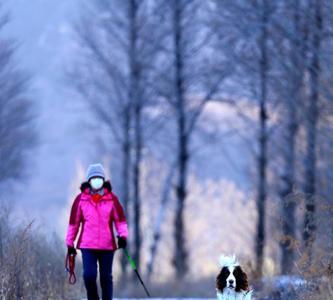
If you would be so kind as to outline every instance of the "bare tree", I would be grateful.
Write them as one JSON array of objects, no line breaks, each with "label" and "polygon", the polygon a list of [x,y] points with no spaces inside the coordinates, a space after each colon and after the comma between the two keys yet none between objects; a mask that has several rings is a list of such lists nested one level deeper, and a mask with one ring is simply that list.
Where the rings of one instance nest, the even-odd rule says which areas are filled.
[{"label": "bare tree", "polygon": [[306,136],[307,144],[305,162],[305,180],[304,184],[305,202],[305,210],[303,235],[304,245],[310,258],[313,243],[315,238],[316,225],[315,216],[316,202],[315,204],[316,192],[316,165],[317,159],[316,155],[317,141],[318,105],[319,99],[320,65],[320,59],[323,23],[323,2],[319,0],[317,1],[310,1],[310,11],[311,21],[313,25],[310,30],[310,42],[309,51],[311,54],[310,62],[308,67],[310,91],[309,94],[309,102],[307,107],[306,120]]},{"label": "bare tree", "polygon": [[138,47],[138,12],[140,4],[137,0],[129,0],[129,20],[130,24],[129,35],[130,44],[129,51],[130,76],[129,83],[129,88],[130,98],[133,104],[134,134],[134,150],[133,173],[133,187],[134,191],[133,195],[134,213],[134,246],[135,244],[134,258],[137,263],[140,263],[141,245],[142,244],[141,239],[140,223],[141,215],[140,217],[141,210],[140,187],[140,165],[142,157],[142,126],[141,122],[142,112],[142,100],[139,94],[139,84],[141,73],[140,66],[138,62],[138,53],[137,55]]},{"label": "bare tree", "polygon": [[[280,184],[278,192],[281,199],[281,210],[282,230],[280,243],[281,251],[281,270],[282,274],[292,273],[295,259],[295,252],[297,224],[295,212],[296,208],[296,165],[297,155],[296,150],[297,134],[300,123],[300,108],[302,104],[301,98],[304,96],[304,77],[306,68],[307,25],[306,8],[301,1],[290,1],[288,0],[281,4],[281,13],[276,15],[273,21],[273,30],[272,39],[275,44],[275,69],[281,72],[274,85],[277,95],[283,100],[279,101],[282,107],[281,114],[282,133],[278,141],[280,145],[282,156],[282,165],[280,173]],[[281,83],[280,87],[277,83]]]},{"label": "bare tree", "polygon": [[[87,50],[86,52],[82,51],[80,58],[74,65],[73,69],[69,70],[69,76],[77,79],[72,82],[75,88],[87,102],[97,118],[103,122],[111,133],[115,145],[119,145],[119,153],[121,157],[121,201],[123,205],[126,216],[130,219],[129,205],[130,199],[131,150],[132,146],[130,129],[133,117],[132,110],[132,100],[129,88],[129,80],[127,63],[129,66],[129,31],[128,18],[129,12],[128,1],[94,1],[93,3],[85,4],[84,13],[79,22],[75,26],[75,30],[80,47]],[[126,276],[126,261],[124,255],[122,258],[122,265],[123,275]],[[116,12],[112,6],[116,6],[119,8]]]},{"label": "bare tree", "polygon": [[267,103],[268,76],[269,58],[267,49],[268,35],[268,26],[270,10],[268,1],[263,0],[259,7],[260,15],[260,27],[261,32],[259,42],[259,48],[260,54],[259,62],[260,66],[259,71],[259,80],[260,84],[259,97],[259,135],[258,140],[259,144],[258,163],[258,174],[259,172],[257,202],[258,218],[256,242],[256,248],[257,270],[259,277],[262,273],[265,239],[265,212],[267,189],[267,177],[266,173],[267,165]]},{"label": "bare tree", "polygon": [[[153,24],[154,6],[150,1],[129,0],[125,1],[115,0],[111,1],[98,1],[87,5],[88,16],[82,19],[80,23],[76,28],[81,46],[88,49],[88,55],[84,54],[75,71],[76,79],[76,88],[89,103],[99,119],[104,121],[110,130],[115,141],[121,145],[120,150],[122,157],[122,188],[124,208],[129,220],[129,199],[132,190],[134,230],[134,259],[140,266],[142,244],[141,229],[141,198],[140,187],[141,175],[140,171],[143,157],[142,151],[144,144],[144,132],[147,125],[144,110],[153,100],[150,78],[150,69],[156,52],[154,38]],[[126,270],[126,258],[123,257],[122,262],[124,273]],[[89,23],[91,19],[95,20]]]},{"label": "bare tree", "polygon": [[[14,41],[0,37],[0,191],[2,184],[19,180],[26,180],[29,151],[37,144],[37,134],[34,127],[34,116],[32,100],[28,97],[29,91],[29,76],[18,67],[15,58],[16,44]],[[4,234],[2,224],[0,221],[0,266],[3,262],[4,256]],[[2,6],[0,2],[0,35],[9,20],[9,15],[2,12]]]},{"label": "bare tree", "polygon": [[[195,131],[197,122],[206,105],[219,90],[221,82],[227,77],[228,69],[221,66],[212,72],[212,60],[207,59],[207,54],[211,50],[212,32],[208,30],[203,21],[206,3],[199,1],[178,1],[174,0],[167,2],[160,1],[162,8],[159,13],[163,13],[163,21],[165,36],[161,50],[164,56],[165,66],[156,69],[156,78],[160,78],[159,83],[155,88],[160,96],[164,98],[174,113],[176,129],[176,182],[175,186],[176,204],[176,210],[174,220],[174,247],[173,263],[175,267],[177,278],[183,278],[188,271],[188,249],[186,249],[186,230],[184,222],[184,215],[186,202],[188,169],[191,153],[190,145],[191,137]],[[166,197],[163,197],[163,204]]]},{"label": "bare tree", "polygon": [[145,127],[143,110],[151,103],[152,99],[149,83],[149,71],[152,67],[151,62],[155,55],[156,51],[155,43],[151,41],[153,35],[152,14],[150,11],[154,6],[148,1],[129,0],[129,65],[129,90],[133,113],[133,150],[134,154],[133,163],[133,195],[134,217],[134,259],[140,265],[141,257],[142,240],[141,231],[141,194],[140,196],[141,166],[143,155],[142,151],[144,144],[144,127]]},{"label": "bare tree", "polygon": [[[25,179],[26,173],[26,167],[28,163],[28,154],[32,147],[36,145],[37,139],[37,135],[33,125],[34,117],[33,104],[31,98],[29,98],[29,76],[19,68],[17,67],[15,59],[16,43],[13,41],[2,37],[0,40],[0,131],[0,185],[5,181],[12,180]],[[0,17],[0,34],[10,19],[8,15],[2,13]],[[2,9],[0,4],[0,14]]]},{"label": "bare tree", "polygon": [[172,17],[173,27],[173,34],[175,69],[175,84],[174,88],[175,92],[175,102],[174,106],[176,111],[177,118],[178,146],[178,160],[177,164],[178,168],[178,182],[176,190],[177,198],[177,203],[174,227],[175,241],[175,251],[174,262],[177,272],[177,276],[182,277],[186,272],[188,267],[187,262],[187,251],[185,246],[184,213],[184,209],[186,194],[186,186],[188,158],[188,135],[186,135],[186,113],[184,91],[183,58],[182,39],[183,39],[181,27],[181,23],[184,16],[184,2],[177,1],[173,1],[172,5],[173,7]]},{"label": "bare tree", "polygon": [[[220,6],[221,24],[226,26],[220,30],[229,29],[228,37],[231,45],[227,45],[225,51],[234,65],[233,78],[236,80],[234,94],[254,99],[258,108],[258,125],[256,143],[257,152],[256,157],[257,182],[256,185],[257,209],[258,215],[255,242],[256,267],[257,275],[261,277],[264,257],[264,251],[266,240],[265,230],[266,226],[266,203],[268,192],[267,174],[268,164],[268,144],[269,138],[268,117],[268,108],[271,101],[270,89],[271,79],[270,71],[272,66],[272,61],[270,45],[272,16],[276,6],[270,1],[265,0],[255,1],[237,1],[219,0],[215,2]],[[239,93],[239,85],[243,86],[248,92]]]},{"label": "bare tree", "polygon": [[[141,190],[140,186],[141,178],[141,166],[143,158],[143,147],[147,146],[151,134],[154,134],[155,122],[151,120],[147,114],[145,114],[145,109],[156,105],[156,92],[152,85],[154,84],[151,80],[154,67],[154,62],[158,55],[160,50],[158,41],[159,33],[156,29],[159,24],[155,17],[156,12],[160,9],[153,1],[131,0],[129,3],[129,44],[129,97],[132,104],[133,124],[133,151],[134,155],[133,162],[133,184],[134,228],[134,258],[139,266],[141,261],[142,236],[141,229]],[[155,130],[155,134],[159,133]]]},{"label": "bare tree", "polygon": [[165,180],[161,197],[159,209],[157,214],[156,221],[154,225],[153,240],[152,244],[150,248],[150,254],[149,259],[147,265],[147,276],[149,280],[152,275],[154,267],[154,263],[156,258],[158,247],[159,242],[161,238],[161,230],[162,224],[164,220],[167,207],[168,203],[170,199],[170,195],[172,183],[176,167],[176,164],[172,164],[166,177]]}]

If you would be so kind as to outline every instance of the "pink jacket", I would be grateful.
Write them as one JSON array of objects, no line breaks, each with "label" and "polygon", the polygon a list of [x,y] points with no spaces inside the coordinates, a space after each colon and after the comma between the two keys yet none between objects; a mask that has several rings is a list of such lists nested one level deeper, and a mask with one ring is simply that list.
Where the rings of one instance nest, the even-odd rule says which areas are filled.
[{"label": "pink jacket", "polygon": [[70,215],[69,224],[66,237],[66,245],[74,247],[74,241],[76,237],[81,223],[82,224],[80,234],[76,248],[89,248],[115,250],[117,247],[114,235],[113,224],[114,224],[118,235],[127,239],[128,233],[128,229],[125,215],[122,207],[117,197],[112,191],[111,185],[109,181],[106,181],[103,186],[104,190],[104,195],[96,204],[92,199],[90,192],[90,187],[88,182],[84,182],[81,186],[81,192],[75,199],[72,206]]}]

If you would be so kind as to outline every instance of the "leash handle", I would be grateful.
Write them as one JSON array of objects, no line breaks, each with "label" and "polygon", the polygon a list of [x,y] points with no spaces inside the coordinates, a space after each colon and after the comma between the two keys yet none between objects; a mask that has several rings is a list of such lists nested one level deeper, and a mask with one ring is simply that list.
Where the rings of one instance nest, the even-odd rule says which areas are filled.
[{"label": "leash handle", "polygon": [[72,254],[70,255],[67,253],[65,261],[65,268],[68,273],[69,273],[69,277],[68,280],[69,284],[73,284],[72,285],[76,283],[76,277],[74,269],[75,271],[75,258],[76,254]]},{"label": "leash handle", "polygon": [[127,255],[128,261],[129,261],[131,266],[134,271],[138,270],[137,269],[137,267],[134,261],[129,254],[126,248],[122,249],[124,250],[126,257]]}]

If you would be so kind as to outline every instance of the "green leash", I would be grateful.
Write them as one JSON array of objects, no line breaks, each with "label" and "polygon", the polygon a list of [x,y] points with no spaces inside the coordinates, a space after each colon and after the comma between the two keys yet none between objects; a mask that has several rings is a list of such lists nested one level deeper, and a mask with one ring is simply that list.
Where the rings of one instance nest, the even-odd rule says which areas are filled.
[{"label": "green leash", "polygon": [[123,249],[128,260],[131,266],[131,267],[135,272],[145,291],[148,297],[151,297],[150,294],[147,289],[144,283],[141,278],[140,274],[138,272],[137,267],[134,261],[129,254],[126,248],[123,248]]}]

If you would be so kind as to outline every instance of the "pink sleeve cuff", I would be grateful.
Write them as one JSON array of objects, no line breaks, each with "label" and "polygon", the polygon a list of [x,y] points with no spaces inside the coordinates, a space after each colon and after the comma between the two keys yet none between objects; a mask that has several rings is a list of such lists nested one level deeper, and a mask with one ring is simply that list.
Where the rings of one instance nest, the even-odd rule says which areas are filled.
[{"label": "pink sleeve cuff", "polygon": [[128,237],[128,233],[127,222],[125,221],[121,222],[116,222],[116,229],[119,236],[126,238]]}]

